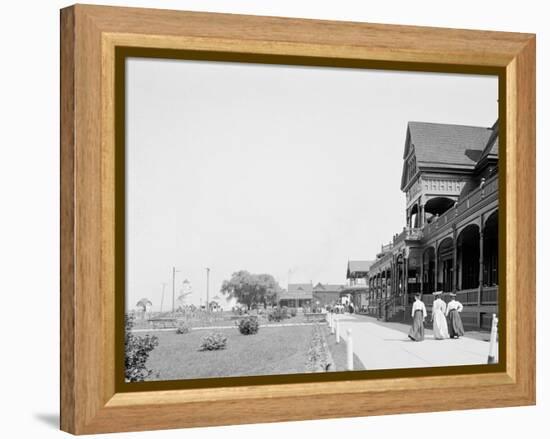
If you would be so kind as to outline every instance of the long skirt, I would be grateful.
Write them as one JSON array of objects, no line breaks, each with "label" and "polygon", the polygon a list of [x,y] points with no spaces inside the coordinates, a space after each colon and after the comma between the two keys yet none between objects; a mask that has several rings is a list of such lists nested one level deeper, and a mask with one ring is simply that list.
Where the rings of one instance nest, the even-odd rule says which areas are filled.
[{"label": "long skirt", "polygon": [[436,311],[434,315],[433,324],[433,333],[435,339],[444,339],[449,338],[449,334],[448,329],[446,317],[442,311]]},{"label": "long skirt", "polygon": [[420,310],[416,310],[413,319],[413,323],[408,335],[409,338],[414,341],[424,341],[424,335],[423,312]]},{"label": "long skirt", "polygon": [[462,322],[460,315],[456,309],[450,310],[449,319],[449,333],[451,338],[457,337],[457,338],[464,335],[464,330]]}]

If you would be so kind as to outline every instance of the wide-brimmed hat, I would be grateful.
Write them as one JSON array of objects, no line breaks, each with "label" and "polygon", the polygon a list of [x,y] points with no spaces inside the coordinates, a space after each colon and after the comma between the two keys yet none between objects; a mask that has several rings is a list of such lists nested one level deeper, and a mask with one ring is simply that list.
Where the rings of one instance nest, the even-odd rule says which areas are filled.
[{"label": "wide-brimmed hat", "polygon": [[452,292],[448,294],[452,297],[456,297],[458,295],[456,293]]},{"label": "wide-brimmed hat", "polygon": [[437,291],[433,292],[434,297],[435,296],[440,295],[444,292],[442,291]]}]

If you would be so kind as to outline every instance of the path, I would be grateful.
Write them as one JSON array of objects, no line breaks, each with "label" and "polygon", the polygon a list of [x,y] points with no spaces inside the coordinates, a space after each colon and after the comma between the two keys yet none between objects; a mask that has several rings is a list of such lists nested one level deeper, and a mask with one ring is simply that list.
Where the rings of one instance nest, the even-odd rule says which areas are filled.
[{"label": "path", "polygon": [[338,316],[340,320],[340,334],[345,340],[347,336],[347,329],[351,327],[354,351],[361,360],[367,370],[408,368],[415,367],[427,367],[486,364],[489,351],[489,343],[475,338],[463,337],[457,339],[435,340],[431,330],[425,330],[425,340],[421,342],[414,342],[407,338],[408,326],[404,325],[398,329],[380,323],[374,318],[366,316],[345,314]]}]

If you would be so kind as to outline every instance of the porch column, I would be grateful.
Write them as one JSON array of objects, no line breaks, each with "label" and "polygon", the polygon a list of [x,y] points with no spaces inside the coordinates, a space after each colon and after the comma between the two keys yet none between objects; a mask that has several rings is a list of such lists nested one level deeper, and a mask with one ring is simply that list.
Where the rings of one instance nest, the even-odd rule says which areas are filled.
[{"label": "porch column", "polygon": [[434,244],[435,248],[434,268],[434,292],[437,291],[438,291],[438,247],[437,240]]},{"label": "porch column", "polygon": [[406,306],[409,303],[408,298],[408,258],[403,258],[403,267],[404,287],[404,302]]},{"label": "porch column", "polygon": [[422,298],[422,296],[424,292],[423,284],[424,285],[423,281],[424,277],[424,262],[423,260],[424,252],[422,252],[420,258],[420,293]]},{"label": "porch column", "polygon": [[455,294],[457,290],[457,238],[456,225],[453,225],[453,264],[452,285],[452,289]]},{"label": "porch column", "polygon": [[479,245],[479,276],[478,299],[478,305],[481,305],[481,297],[483,289],[483,266],[484,262],[483,258],[484,248],[483,244],[484,230],[484,218],[481,214],[480,221],[480,229],[479,234],[480,238]]}]

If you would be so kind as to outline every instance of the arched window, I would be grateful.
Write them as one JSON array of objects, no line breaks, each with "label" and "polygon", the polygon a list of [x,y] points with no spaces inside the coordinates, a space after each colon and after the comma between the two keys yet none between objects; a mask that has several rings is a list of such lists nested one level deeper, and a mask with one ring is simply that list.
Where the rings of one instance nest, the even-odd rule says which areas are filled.
[{"label": "arched window", "polygon": [[445,197],[437,197],[431,199],[426,202],[425,207],[425,211],[428,216],[430,215],[434,216],[437,215],[441,216],[443,214],[449,209],[454,206],[455,202],[453,199]]}]

